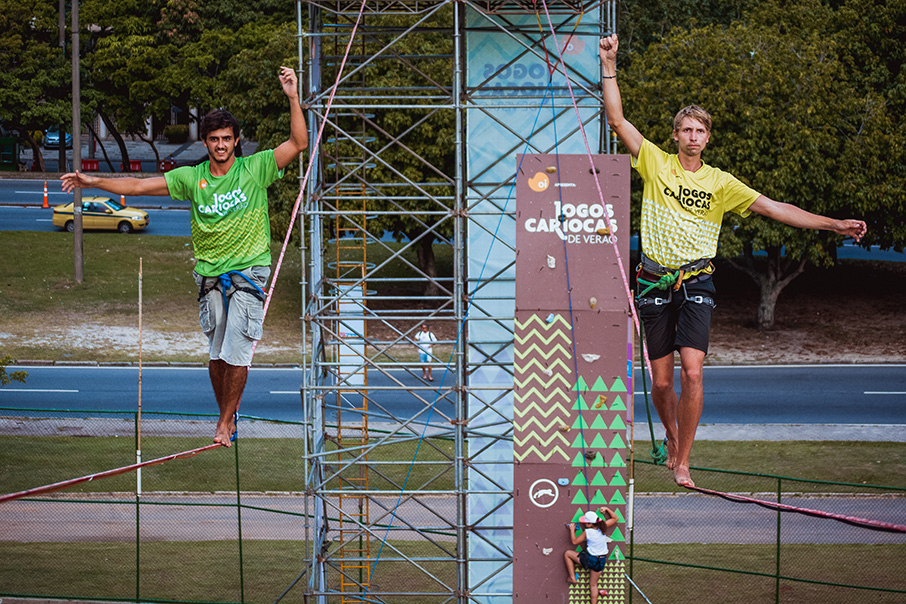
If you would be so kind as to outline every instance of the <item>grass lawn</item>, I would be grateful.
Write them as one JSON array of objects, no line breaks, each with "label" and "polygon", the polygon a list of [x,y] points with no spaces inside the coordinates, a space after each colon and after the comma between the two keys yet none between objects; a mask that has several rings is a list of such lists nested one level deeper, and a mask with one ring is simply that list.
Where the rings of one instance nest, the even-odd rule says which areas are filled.
[{"label": "grass lawn", "polygon": [[[142,469],[143,491],[211,492],[236,490],[236,460],[238,454],[240,489],[245,492],[288,491],[298,492],[304,489],[302,439],[274,438],[240,438],[238,448],[210,450],[191,458],[176,460]],[[0,484],[4,493],[20,491],[135,463],[135,442],[132,438],[0,436]],[[431,439],[416,450],[417,441],[377,446],[368,458],[374,465],[370,475],[370,488],[397,492],[409,474],[407,490],[449,490],[453,488],[452,461],[452,441]],[[210,444],[209,438],[143,437],[142,456],[145,461]],[[135,475],[129,473],[75,486],[66,492],[129,492],[135,489]],[[338,468],[336,456],[329,456],[326,463]],[[339,488],[339,479],[328,483],[328,488]],[[343,473],[357,472],[361,464]],[[410,474],[409,464],[415,461]],[[403,461],[397,465],[387,462]]]},{"label": "grass lawn", "polygon": [[[242,576],[237,542],[144,542],[137,553],[135,543],[0,543],[0,596],[24,595],[70,599],[133,599],[137,590],[144,601],[166,600],[188,602],[239,602],[244,590],[245,602],[266,604],[274,601],[306,567],[306,549],[303,541],[245,541],[242,549]],[[775,601],[775,579],[769,576],[775,569],[776,551],[773,545],[686,544],[635,546],[631,576],[652,602],[718,602],[722,604],[767,604]],[[906,545],[836,544],[830,556],[825,545],[792,545],[781,548],[781,575],[812,581],[879,587],[888,590],[906,590],[906,576],[901,572],[906,558]],[[422,546],[414,542],[393,542],[384,551],[372,577],[373,591],[443,593],[445,588],[391,551],[395,547],[411,556],[418,556]],[[785,580],[780,581],[780,602],[815,604],[854,602],[887,603],[902,602],[906,594],[818,585],[814,583]],[[435,552],[433,560],[420,560],[420,565],[446,585],[455,585],[455,556],[446,559]],[[638,559],[679,560],[703,566],[743,571],[736,573],[642,561]],[[426,601],[424,597],[390,596],[386,601],[404,603]],[[339,589],[339,574],[330,570],[325,579],[330,588]],[[290,592],[289,601],[301,601],[304,580]],[[136,563],[142,569],[136,583]],[[559,566],[552,568],[552,574],[562,571]],[[644,601],[636,593],[632,601]]]},{"label": "grass lawn", "polygon": [[[703,467],[834,482],[906,487],[906,454],[901,443],[867,442],[755,442],[737,443],[702,441],[696,443],[693,462]],[[236,488],[235,463],[238,450],[240,487],[242,491],[300,491],[303,487],[302,438],[241,438],[238,449],[214,449],[189,459],[177,460],[143,469],[143,488],[147,491],[230,491]],[[135,444],[133,438],[52,436],[0,436],[0,481],[4,492],[13,492],[135,463]],[[371,489],[398,491],[409,472],[410,463],[415,459],[406,489],[452,490],[452,441],[434,438],[418,447],[417,441],[381,445],[369,453]],[[776,479],[758,476],[699,472],[699,482],[708,488],[730,492],[776,492]],[[208,438],[142,437],[142,457],[144,461],[209,444]],[[669,492],[686,491],[676,486],[665,468],[638,462],[635,467],[636,492]],[[134,490],[135,477],[129,474],[83,484],[73,488],[73,492],[113,492]],[[784,492],[866,492],[864,487],[783,480]],[[331,469],[339,466],[336,455],[324,458]],[[643,442],[638,444],[640,459],[648,449]],[[357,465],[346,472],[357,472]]]},{"label": "grass lawn", "polygon": [[[185,350],[174,346],[157,351],[149,344],[153,333],[176,342],[191,337],[203,338],[198,327],[197,288],[193,278],[194,257],[190,238],[110,233],[85,233],[84,238],[84,279],[80,285],[73,278],[73,237],[63,232],[3,232],[3,252],[0,256],[0,332],[9,335],[3,342],[0,356],[9,355],[14,359],[113,361],[138,361],[137,354],[113,340],[81,350],[75,341],[65,341],[65,336],[41,338],[62,329],[83,327],[89,331],[138,327],[139,258],[142,259],[142,320],[146,345],[143,355],[144,361],[206,362],[206,348],[202,345]],[[286,253],[265,324],[265,337],[255,358],[258,363],[299,363],[302,355],[302,261],[299,247],[290,246]],[[368,291],[410,298],[406,304],[417,303],[423,281],[410,266],[417,265],[414,249],[408,249],[381,269],[378,276],[390,281],[369,283]],[[395,242],[368,245],[368,263],[382,264],[404,245]],[[452,247],[435,244],[438,275],[452,275]],[[411,346],[403,346],[393,354],[396,360],[414,360],[417,356]],[[325,251],[325,265],[337,259],[331,245]],[[272,243],[272,253],[275,265],[282,243]]]}]

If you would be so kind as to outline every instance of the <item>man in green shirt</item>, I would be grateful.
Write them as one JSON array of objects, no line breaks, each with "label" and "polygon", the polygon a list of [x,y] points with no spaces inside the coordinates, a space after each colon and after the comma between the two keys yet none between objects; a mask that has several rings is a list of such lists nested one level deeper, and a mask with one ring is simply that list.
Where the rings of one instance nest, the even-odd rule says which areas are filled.
[{"label": "man in green shirt", "polygon": [[[693,105],[682,109],[674,119],[673,139],[677,144],[677,154],[668,154],[649,141],[624,117],[615,64],[618,45],[617,35],[600,39],[599,52],[602,68],[602,92],[608,123],[632,156],[632,163],[644,180],[641,228],[642,261],[639,274],[639,281],[656,282],[668,274],[676,277],[676,284],[667,291],[649,288],[638,300],[639,315],[644,327],[652,374],[652,398],[666,432],[667,450],[666,466],[673,471],[675,482],[683,486],[694,486],[689,470],[690,454],[703,406],[702,368],[707,349],[715,291],[711,276],[723,214],[730,211],[746,216],[753,212],[794,227],[827,230],[859,240],[866,232],[866,222],[854,219],[839,220],[810,213],[792,204],[775,201],[751,189],[730,174],[705,164],[701,158],[711,135],[711,116],[701,108]],[[681,392],[678,398],[674,388],[674,352],[679,352],[681,371]]]},{"label": "man in green shirt", "polygon": [[208,152],[208,160],[196,166],[178,168],[161,177],[143,178],[100,178],[76,172],[61,176],[64,191],[69,192],[77,187],[98,188],[119,195],[166,195],[191,202],[191,231],[196,260],[195,277],[199,287],[200,323],[209,340],[209,374],[220,411],[214,441],[228,447],[236,431],[235,418],[247,378],[255,342],[262,336],[264,288],[270,273],[270,230],[268,212],[267,187],[283,175],[284,168],[308,146],[308,134],[298,95],[297,76],[291,68],[282,67],[279,77],[283,91],[290,100],[291,131],[289,138],[275,149],[263,151],[248,157],[235,157],[235,150],[239,136],[239,124],[229,112],[220,109],[209,112],[201,121],[201,136]]}]

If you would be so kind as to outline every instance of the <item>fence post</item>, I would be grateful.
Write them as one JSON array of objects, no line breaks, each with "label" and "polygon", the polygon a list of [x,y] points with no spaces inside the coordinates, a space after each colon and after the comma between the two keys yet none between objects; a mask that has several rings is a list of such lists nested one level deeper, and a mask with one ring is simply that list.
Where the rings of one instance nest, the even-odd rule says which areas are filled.
[{"label": "fence post", "polygon": [[[775,568],[775,604],[779,604],[780,584],[780,563],[781,541],[781,512],[778,508],[777,513],[776,528],[776,545]],[[782,495],[782,479],[778,477],[777,482],[777,502],[778,504],[782,503],[781,499]]]},{"label": "fence post", "polygon": [[240,602],[245,603],[244,594],[244,576],[243,553],[242,525],[241,516],[241,500],[240,487],[239,464],[239,438],[234,441],[233,446],[235,453],[236,492],[236,499],[238,531],[238,536],[239,550]]},{"label": "fence post", "polygon": [[[135,601],[140,602],[140,522],[140,496],[139,483],[137,478],[136,485],[136,495],[135,502],[136,506],[135,510],[136,526],[136,582]],[[136,451],[139,447],[139,419],[138,412],[136,412],[134,425],[135,429],[135,435]]]}]

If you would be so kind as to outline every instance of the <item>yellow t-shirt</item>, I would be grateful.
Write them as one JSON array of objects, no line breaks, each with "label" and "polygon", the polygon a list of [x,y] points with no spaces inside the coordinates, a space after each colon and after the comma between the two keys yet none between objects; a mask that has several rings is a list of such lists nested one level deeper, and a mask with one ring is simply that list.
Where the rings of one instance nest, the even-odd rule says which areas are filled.
[{"label": "yellow t-shirt", "polygon": [[641,243],[643,252],[651,259],[668,268],[676,268],[703,258],[714,258],[716,252],[723,215],[730,210],[746,217],[749,213],[748,208],[761,195],[730,174],[705,164],[696,172],[689,172],[683,169],[676,154],[668,154],[646,139],[643,143],[638,156],[632,163],[644,181],[641,221]]}]

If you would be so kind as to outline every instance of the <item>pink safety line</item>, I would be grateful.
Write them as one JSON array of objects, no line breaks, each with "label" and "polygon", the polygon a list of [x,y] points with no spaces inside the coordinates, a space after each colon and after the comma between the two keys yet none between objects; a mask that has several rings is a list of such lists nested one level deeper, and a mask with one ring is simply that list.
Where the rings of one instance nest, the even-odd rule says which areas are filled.
[{"label": "pink safety line", "polygon": [[[263,315],[265,319],[280,270],[291,235],[302,198],[312,169],[315,156],[320,144],[323,133],[335,94],[338,88],[348,56],[364,11],[366,0],[362,0],[358,15],[350,36],[336,79],[329,96],[323,120],[311,150],[308,166],[302,180],[299,193],[293,207],[291,219],[274,272],[263,309]],[[253,342],[252,353],[253,357],[258,341]]]},{"label": "pink safety line", "polygon": [[122,474],[148,466],[157,465],[177,459],[192,457],[204,451],[222,447],[223,443],[215,443],[206,446],[139,463],[63,481],[18,492],[0,496],[0,503],[65,489],[75,485],[91,481],[97,479],[110,477]]},{"label": "pink safety line", "polygon": [[737,503],[750,503],[774,510],[798,513],[815,517],[835,520],[856,526],[890,532],[906,533],[906,526],[897,524],[850,516],[793,506],[756,499],[739,495],[725,493],[694,486],[683,485],[688,489],[715,496]]},{"label": "pink safety line", "polygon": [[[546,0],[541,0],[559,58],[559,65],[565,77],[573,106],[577,116],[577,120],[586,150],[592,172],[595,176],[594,180],[604,212],[604,217],[613,243],[613,247],[631,314],[637,332],[640,332],[640,322],[633,303],[629,281],[622,263],[622,259],[616,244],[616,239],[599,180],[585,130],[567,70],[566,65],[547,6]],[[641,343],[641,356],[653,380],[651,364],[647,354],[647,349],[643,340]]]}]

